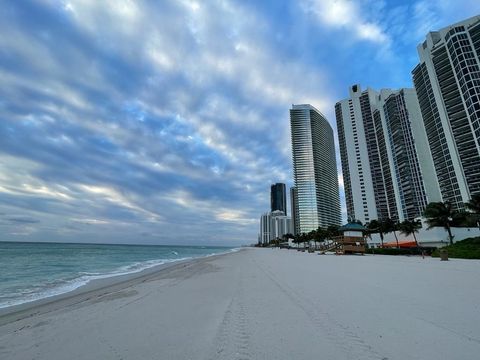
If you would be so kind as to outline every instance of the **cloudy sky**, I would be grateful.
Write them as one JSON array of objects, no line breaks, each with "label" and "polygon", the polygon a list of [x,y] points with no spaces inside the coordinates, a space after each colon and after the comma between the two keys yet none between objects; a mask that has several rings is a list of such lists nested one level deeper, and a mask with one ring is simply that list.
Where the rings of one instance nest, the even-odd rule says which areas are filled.
[{"label": "cloudy sky", "polygon": [[311,103],[325,114],[336,131],[333,107],[335,102],[347,96],[349,85],[356,83],[377,88],[411,87],[411,71],[417,62],[416,45],[423,40],[427,32],[480,13],[480,2],[476,0],[394,0],[298,0],[294,1],[220,0],[216,1],[176,0],[142,1],[118,0],[3,0],[0,9],[0,241],[41,241],[206,244],[233,245],[256,242],[259,215],[269,209],[269,186],[275,182],[292,183],[289,113],[291,103]]}]

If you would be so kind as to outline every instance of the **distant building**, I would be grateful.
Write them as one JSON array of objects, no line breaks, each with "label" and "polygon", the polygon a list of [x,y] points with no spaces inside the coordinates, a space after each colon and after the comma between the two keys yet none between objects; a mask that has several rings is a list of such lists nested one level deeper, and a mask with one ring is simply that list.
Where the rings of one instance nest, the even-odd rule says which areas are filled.
[{"label": "distant building", "polygon": [[462,209],[472,195],[480,192],[480,16],[476,16],[427,34],[425,41],[417,47],[420,62],[413,71],[413,81],[418,97],[430,151],[433,157],[434,169],[443,202],[449,202],[457,209]]},{"label": "distant building", "polygon": [[275,211],[263,214],[260,219],[260,230],[259,241],[263,244],[268,244],[272,240],[278,239],[282,239],[284,235],[293,233],[293,228],[292,219],[284,214],[283,211]]},{"label": "distant building", "polygon": [[341,220],[338,180],[335,153],[333,131],[327,120],[319,111],[309,104],[302,105],[292,105],[290,112],[293,165],[298,213],[298,221],[297,230],[301,233],[307,233],[320,227],[327,227],[331,225],[339,225]]},{"label": "distant building", "polygon": [[281,183],[271,184],[271,211],[282,211],[286,216],[287,214],[287,209],[286,192],[286,188],[285,184]]},{"label": "distant building", "polygon": [[369,88],[362,92],[360,85],[355,85],[350,88],[350,97],[337,103],[335,107],[348,218],[359,220],[364,224],[372,220],[390,218],[396,221],[411,220],[421,215],[428,201],[439,201],[438,184],[433,173],[433,161],[428,151],[426,135],[422,126],[422,120],[416,95],[414,89],[404,89],[396,90],[384,89],[379,92]]}]

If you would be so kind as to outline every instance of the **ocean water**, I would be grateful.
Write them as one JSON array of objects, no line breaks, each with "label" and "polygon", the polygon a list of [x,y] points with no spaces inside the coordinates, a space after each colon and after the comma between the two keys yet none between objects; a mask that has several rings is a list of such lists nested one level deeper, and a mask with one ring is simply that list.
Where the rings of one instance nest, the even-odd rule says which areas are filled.
[{"label": "ocean water", "polygon": [[69,292],[93,280],[137,272],[154,266],[171,262],[223,253],[236,250],[232,248],[196,246],[158,246],[124,245],[81,244],[45,243],[26,243],[0,242],[0,308],[11,306]]}]

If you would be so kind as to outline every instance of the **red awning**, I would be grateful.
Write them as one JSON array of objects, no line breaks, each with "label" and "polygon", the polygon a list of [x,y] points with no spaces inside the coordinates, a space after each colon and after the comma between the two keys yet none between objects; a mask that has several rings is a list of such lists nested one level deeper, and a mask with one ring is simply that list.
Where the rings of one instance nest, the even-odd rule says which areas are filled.
[{"label": "red awning", "polygon": [[[401,248],[410,248],[415,247],[418,245],[414,242],[416,241],[407,241],[403,240],[405,241],[398,241],[398,246]],[[388,248],[396,248],[397,246],[397,241],[393,242],[384,243],[383,247]]]}]

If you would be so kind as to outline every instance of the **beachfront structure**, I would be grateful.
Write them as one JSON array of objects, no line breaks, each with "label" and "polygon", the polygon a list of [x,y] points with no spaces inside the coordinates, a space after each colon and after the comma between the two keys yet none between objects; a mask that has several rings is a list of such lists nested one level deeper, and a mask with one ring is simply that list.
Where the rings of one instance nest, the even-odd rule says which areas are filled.
[{"label": "beachfront structure", "polygon": [[362,92],[360,85],[352,85],[349,98],[338,102],[335,107],[348,218],[366,223],[374,219],[384,219],[389,218],[395,221],[411,220],[421,215],[428,201],[440,201],[437,181],[432,174],[433,163],[428,151],[426,135],[423,129],[421,115],[414,89],[404,89],[396,90],[384,89],[379,92],[369,88]]},{"label": "beachfront structure", "polygon": [[365,235],[366,228],[360,224],[356,223],[349,223],[338,228],[338,230],[341,234],[335,240],[337,244],[336,250],[337,254],[351,254],[360,253],[363,255],[365,252],[365,246],[366,242]]},{"label": "beachfront structure", "polygon": [[287,215],[287,211],[286,188],[285,184],[281,183],[271,184],[271,211],[281,211],[286,215]]},{"label": "beachfront structure", "polygon": [[420,61],[413,71],[413,81],[418,97],[430,151],[433,157],[434,167],[443,202],[450,202],[455,209],[463,209],[465,203],[475,194],[480,192],[480,16],[476,16],[439,30],[428,33],[424,42],[417,47]]},{"label": "beachfront structure", "polygon": [[290,113],[293,165],[296,199],[296,205],[298,212],[296,219],[297,233],[307,233],[320,227],[327,227],[331,225],[339,225],[341,219],[338,180],[334,143],[333,130],[324,116],[310,104],[292,105]]},{"label": "beachfront structure", "polygon": [[293,233],[293,228],[292,219],[286,215],[281,211],[274,211],[262,214],[260,221],[260,229],[259,242],[262,244],[268,244],[271,240],[282,239],[284,235]]}]

